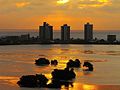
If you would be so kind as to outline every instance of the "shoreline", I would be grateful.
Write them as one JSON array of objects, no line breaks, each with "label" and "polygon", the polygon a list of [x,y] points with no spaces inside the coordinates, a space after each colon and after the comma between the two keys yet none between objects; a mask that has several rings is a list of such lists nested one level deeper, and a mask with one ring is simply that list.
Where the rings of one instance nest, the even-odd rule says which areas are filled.
[{"label": "shoreline", "polygon": [[109,43],[111,44],[105,43],[26,43],[28,44],[22,43],[24,44],[0,44],[0,46],[4,46],[13,45],[120,45],[120,43]]}]

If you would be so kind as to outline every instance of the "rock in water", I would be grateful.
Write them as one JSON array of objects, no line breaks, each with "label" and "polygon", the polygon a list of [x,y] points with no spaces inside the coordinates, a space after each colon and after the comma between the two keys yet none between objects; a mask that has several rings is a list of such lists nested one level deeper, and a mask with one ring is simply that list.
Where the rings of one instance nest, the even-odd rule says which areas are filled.
[{"label": "rock in water", "polygon": [[56,60],[51,60],[51,65],[56,65],[54,66],[58,65],[58,61]]},{"label": "rock in water", "polygon": [[18,82],[16,83],[21,87],[46,87],[47,85],[48,80],[44,75],[40,74],[41,75],[37,74],[35,75],[30,75],[22,76]]},{"label": "rock in water", "polygon": [[81,67],[81,63],[79,59],[74,60],[76,61],[70,60],[69,61],[67,64],[67,67],[74,67],[78,68]]},{"label": "rock in water", "polygon": [[45,65],[49,65],[50,63],[48,59],[44,58],[40,58],[37,60],[35,60],[35,64],[38,65],[42,66]]},{"label": "rock in water", "polygon": [[76,76],[75,71],[74,73],[74,69],[70,69],[70,71],[68,67],[63,70],[55,69],[54,70],[52,73],[52,79],[59,80],[70,80],[75,78]]},{"label": "rock in water", "polygon": [[84,62],[83,67],[86,67],[89,68],[84,71],[93,71],[93,69],[94,69],[92,64],[89,62]]}]

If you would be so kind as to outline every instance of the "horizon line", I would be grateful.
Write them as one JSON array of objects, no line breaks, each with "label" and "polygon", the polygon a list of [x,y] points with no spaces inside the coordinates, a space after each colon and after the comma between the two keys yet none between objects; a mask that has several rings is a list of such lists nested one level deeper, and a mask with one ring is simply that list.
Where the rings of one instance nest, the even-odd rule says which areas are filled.
[{"label": "horizon line", "polygon": [[[7,29],[3,28],[4,29],[0,28],[0,32],[2,30],[7,30],[5,31],[10,30],[12,31],[17,30],[24,30],[29,31],[29,30],[33,31],[36,30],[40,30],[38,29],[31,29],[19,28],[9,28],[11,29],[5,28]],[[106,29],[107,30],[100,29],[102,30],[92,29],[95,31],[114,31],[111,29],[112,30]],[[84,31],[84,29],[82,30],[77,30],[71,29],[71,31]],[[53,28],[53,31],[62,31],[60,29],[58,30],[54,30]],[[120,30],[116,30],[118,29],[114,30],[115,31],[120,31]]]}]

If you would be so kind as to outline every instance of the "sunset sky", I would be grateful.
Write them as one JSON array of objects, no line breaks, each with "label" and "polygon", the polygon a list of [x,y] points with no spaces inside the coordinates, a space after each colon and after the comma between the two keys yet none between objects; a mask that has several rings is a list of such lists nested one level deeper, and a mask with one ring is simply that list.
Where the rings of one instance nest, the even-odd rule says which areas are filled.
[{"label": "sunset sky", "polygon": [[82,30],[83,28],[83,24],[87,22],[93,23],[94,25],[95,30],[120,30],[120,0],[0,0],[0,29],[37,29],[39,25],[40,25],[45,21],[52,25],[53,25],[55,30],[59,30],[61,25],[65,24],[65,23],[69,24],[72,28],[74,30]]}]

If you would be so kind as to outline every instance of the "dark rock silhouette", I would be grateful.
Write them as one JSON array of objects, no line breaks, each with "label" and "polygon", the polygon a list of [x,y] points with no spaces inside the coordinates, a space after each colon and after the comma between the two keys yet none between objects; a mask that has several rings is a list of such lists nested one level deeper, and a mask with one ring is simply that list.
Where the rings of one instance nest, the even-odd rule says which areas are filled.
[{"label": "dark rock silhouette", "polygon": [[35,75],[30,75],[22,76],[18,82],[16,83],[21,87],[46,87],[47,85],[48,80],[44,75],[40,74],[41,75],[37,74]]},{"label": "dark rock silhouette", "polygon": [[54,69],[55,70],[51,73],[52,75],[52,79],[59,80],[70,80],[76,77],[76,75],[73,68],[69,70],[69,67],[65,68],[64,70]]},{"label": "dark rock silhouette", "polygon": [[83,67],[86,67],[89,68],[84,71],[93,71],[93,65],[89,62],[84,62]]},{"label": "dark rock silhouette", "polygon": [[52,80],[52,82],[46,86],[49,88],[61,88],[61,85],[60,80]]},{"label": "dark rock silhouette", "polygon": [[64,81],[60,80],[52,80],[52,82],[46,86],[49,88],[62,88],[60,87],[65,86],[67,88],[69,88],[69,86],[73,87],[73,82]]},{"label": "dark rock silhouette", "polygon": [[58,61],[56,60],[51,60],[51,65],[56,65],[54,66],[58,65]]},{"label": "dark rock silhouette", "polygon": [[74,67],[78,68],[81,67],[81,61],[80,63],[79,59],[74,60],[76,61],[70,60],[69,61],[67,64],[67,67]]},{"label": "dark rock silhouette", "polygon": [[50,63],[48,59],[44,58],[40,58],[37,60],[35,60],[35,64],[38,65],[42,66],[43,65],[49,65]]}]

